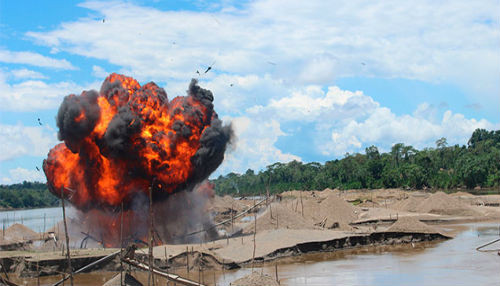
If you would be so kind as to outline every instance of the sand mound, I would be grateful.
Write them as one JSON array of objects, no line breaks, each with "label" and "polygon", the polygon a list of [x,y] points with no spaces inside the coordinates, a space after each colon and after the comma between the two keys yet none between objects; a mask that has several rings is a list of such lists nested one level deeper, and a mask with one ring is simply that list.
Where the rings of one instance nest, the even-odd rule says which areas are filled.
[{"label": "sand mound", "polygon": [[4,238],[5,240],[14,241],[28,240],[38,238],[39,234],[31,229],[21,224],[16,224],[12,225],[5,230],[5,234]]},{"label": "sand mound", "polygon": [[261,286],[265,285],[266,286],[278,286],[280,285],[275,279],[270,276],[266,274],[262,275],[256,272],[253,272],[253,273],[243,277],[231,283],[232,286]]},{"label": "sand mound", "polygon": [[229,195],[227,195],[223,197],[218,196],[214,196],[210,201],[209,208],[213,211],[215,211],[221,213],[226,211],[230,211],[232,209],[237,212],[241,212],[244,208],[243,204]]},{"label": "sand mound", "polygon": [[422,222],[414,217],[399,217],[399,219],[391,226],[387,229],[387,232],[396,232],[417,233],[441,233],[437,229]]},{"label": "sand mound", "polygon": [[[257,232],[264,230],[275,229],[279,228],[298,229],[310,229],[314,228],[313,223],[305,218],[300,214],[300,209],[298,213],[294,211],[281,204],[271,204],[261,215],[257,217]],[[244,228],[244,233],[253,233],[254,229],[254,223],[253,221]]]},{"label": "sand mound", "polygon": [[316,196],[318,192],[316,191],[307,191],[291,190],[293,191],[288,191],[281,193],[281,196],[285,198],[285,197],[292,198],[298,198],[302,197],[303,199],[306,198],[310,198]]},{"label": "sand mound", "polygon": [[355,221],[358,217],[357,212],[357,208],[350,204],[340,197],[339,198],[338,193],[331,193],[325,199],[312,199],[304,202],[304,213],[306,217],[310,217],[317,225],[327,228],[335,228],[346,229],[349,223]]},{"label": "sand mound", "polygon": [[461,191],[454,193],[450,194],[451,196],[458,197],[462,197],[460,196],[467,197],[474,197],[474,195],[466,192]]},{"label": "sand mound", "polygon": [[481,214],[471,208],[466,203],[462,202],[458,199],[456,197],[450,196],[442,192],[437,192],[432,195],[420,203],[416,210],[417,212],[424,213],[429,213],[445,215],[468,216],[481,216]]},{"label": "sand mound", "polygon": [[397,202],[392,205],[391,208],[397,210],[411,212],[417,212],[418,208],[418,206],[426,199],[422,197],[409,196],[409,197],[403,200]]}]

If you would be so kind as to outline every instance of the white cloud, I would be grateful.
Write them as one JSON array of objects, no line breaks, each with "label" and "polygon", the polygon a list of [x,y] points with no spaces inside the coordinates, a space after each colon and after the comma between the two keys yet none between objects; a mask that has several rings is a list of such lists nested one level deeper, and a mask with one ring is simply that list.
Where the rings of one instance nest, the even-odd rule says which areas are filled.
[{"label": "white cloud", "polygon": [[411,145],[419,149],[434,146],[434,141],[444,136],[450,144],[465,144],[470,137],[473,131],[478,128],[492,129],[499,128],[486,120],[466,119],[463,114],[453,113],[448,110],[443,115],[441,120],[435,121],[432,118],[419,115],[415,116],[409,115],[396,116],[389,108],[382,107],[376,109],[369,117],[361,121],[352,121],[340,128],[334,128],[331,132],[332,141],[323,143],[320,147],[324,155],[341,155],[347,152],[358,152],[364,150],[360,147],[365,147],[374,144],[387,150],[394,144],[401,142],[408,145]]},{"label": "white cloud", "polygon": [[92,74],[95,78],[96,77],[100,79],[103,79],[109,75],[109,73],[105,71],[102,67],[94,65],[92,68]]},{"label": "white cloud", "polygon": [[223,163],[218,169],[215,175],[224,174],[231,172],[238,172],[243,173],[248,169],[259,170],[270,164],[277,162],[288,162],[294,160],[300,161],[301,158],[292,154],[283,152],[273,145],[277,142],[279,136],[287,135],[281,130],[279,122],[275,120],[263,121],[254,118],[244,117],[239,117],[235,118],[223,118],[224,122],[231,122],[234,129],[237,140],[233,149],[226,153],[226,157]]},{"label": "white cloud", "polygon": [[14,125],[0,124],[0,146],[2,146],[2,152],[0,152],[0,162],[3,161],[18,158],[25,155],[34,156],[46,156],[51,148],[58,143],[56,131],[47,126],[37,126],[35,127],[25,126],[21,124]]},{"label": "white cloud", "polygon": [[12,70],[11,73],[16,79],[47,79],[48,77],[38,72],[32,70],[24,69],[15,69],[17,70]]},{"label": "white cloud", "polygon": [[9,176],[4,176],[0,178],[0,184],[9,184],[20,183],[24,181],[31,181],[46,182],[46,178],[43,172],[44,171],[29,170],[22,168],[19,167],[14,169],[9,170]]},{"label": "white cloud", "polygon": [[[186,11],[163,11],[148,7],[137,6],[129,2],[87,2],[80,5],[102,15],[106,22],[90,18],[82,18],[74,22],[65,23],[56,29],[48,32],[28,32],[27,36],[58,51],[64,51],[92,58],[102,59],[122,67],[140,80],[146,78],[155,80],[180,79],[195,75],[196,70],[202,70],[215,61],[214,69],[225,73],[244,75],[270,73],[272,77],[284,79],[293,84],[332,84],[336,77],[357,76],[396,77],[457,84],[472,90],[484,100],[499,102],[500,50],[497,43],[500,36],[497,13],[499,1],[400,1],[394,0],[369,2],[363,1],[281,1],[261,0],[248,3],[240,9],[222,9],[213,13]],[[216,75],[210,72],[203,77],[212,78]]]},{"label": "white cloud", "polygon": [[16,52],[0,49],[0,62],[18,64],[24,64],[41,67],[55,68],[58,69],[72,70],[76,69],[71,63],[64,59],[56,59],[44,56],[40,54],[32,52]]},{"label": "white cloud", "polygon": [[289,96],[278,99],[271,99],[267,106],[255,106],[248,109],[248,113],[262,117],[269,117],[278,118],[283,121],[322,122],[329,125],[338,124],[357,118],[364,118],[380,105],[370,97],[366,96],[360,91],[353,92],[342,90],[335,86],[329,87],[326,93],[320,86],[309,85],[299,90],[289,90]]},{"label": "white cloud", "polygon": [[0,90],[2,91],[0,94],[0,110],[23,111],[43,110],[44,109],[57,108],[62,101],[63,97],[72,93],[79,94],[85,89],[95,88],[99,86],[96,82],[86,87],[81,86],[71,82],[46,83],[45,81],[37,80],[28,80],[13,84],[10,84],[7,80],[8,74],[4,73],[0,70]]},{"label": "white cloud", "polygon": [[[305,123],[313,126],[311,144],[316,148],[317,152],[327,156],[340,156],[348,152],[362,152],[365,147],[373,144],[387,151],[393,144],[401,142],[419,148],[433,146],[435,141],[443,136],[447,138],[450,144],[465,144],[472,133],[477,128],[494,129],[500,127],[484,119],[477,120],[451,111],[440,113],[438,108],[425,102],[419,105],[412,114],[395,115],[389,108],[382,106],[372,98],[359,91],[354,92],[331,86],[326,91],[318,86],[310,85],[298,90],[288,90],[288,95],[276,100],[272,99],[265,105],[256,105],[247,109],[247,115],[257,121],[261,119],[276,121],[280,124],[288,122],[300,127]],[[303,137],[296,140],[305,140]]]}]

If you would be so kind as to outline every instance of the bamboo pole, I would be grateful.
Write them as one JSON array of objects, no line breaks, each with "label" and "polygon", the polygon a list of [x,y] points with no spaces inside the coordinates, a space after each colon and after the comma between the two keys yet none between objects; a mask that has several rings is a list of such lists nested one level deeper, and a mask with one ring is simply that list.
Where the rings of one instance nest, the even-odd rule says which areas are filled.
[{"label": "bamboo pole", "polygon": [[148,255],[150,268],[149,270],[148,281],[148,286],[151,285],[151,281],[153,286],[155,285],[154,280],[153,261],[153,214],[152,193],[152,185],[149,189],[149,223],[150,221],[149,228],[149,251]]},{"label": "bamboo pole", "polygon": [[254,226],[253,243],[253,248],[252,265],[252,272],[253,274],[255,258],[256,246],[256,230],[257,224],[256,213],[254,213]]},{"label": "bamboo pole", "polygon": [[[117,255],[121,253],[121,251],[117,251],[108,255],[89,264],[75,271],[74,274],[77,274],[86,270],[99,263]],[[66,276],[67,277],[62,276],[64,277],[59,281],[54,284],[52,284],[52,286],[56,286],[61,284],[70,277]]]},{"label": "bamboo pole", "polygon": [[188,275],[189,278],[189,248],[190,247],[186,246],[186,267]]},{"label": "bamboo pole", "polygon": [[154,267],[151,267],[142,263],[126,258],[124,258],[123,261],[128,264],[135,267],[140,269],[149,271],[152,269],[155,273],[156,274],[168,279],[169,280],[182,285],[197,286],[203,286],[203,284],[184,278],[178,275],[172,274],[168,274]]},{"label": "bamboo pole", "polygon": [[120,227],[120,286],[123,286],[123,264],[122,260],[123,256],[123,202],[122,200],[121,206],[121,210]]},{"label": "bamboo pole", "polygon": [[63,215],[63,220],[65,233],[66,245],[66,249],[67,249],[66,253],[70,278],[70,282],[71,286],[75,285],[74,284],[73,276],[73,272],[71,264],[71,259],[69,245],[69,238],[66,220],[65,210],[64,197],[64,187],[61,187],[61,199]]},{"label": "bamboo pole", "polygon": [[278,272],[278,269],[277,260],[275,263],[275,272],[276,280],[279,284]]}]

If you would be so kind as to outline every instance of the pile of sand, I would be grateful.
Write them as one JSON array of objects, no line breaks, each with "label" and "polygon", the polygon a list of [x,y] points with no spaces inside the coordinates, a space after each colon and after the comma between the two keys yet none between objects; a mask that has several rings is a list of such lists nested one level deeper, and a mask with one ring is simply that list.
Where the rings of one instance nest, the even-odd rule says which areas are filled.
[{"label": "pile of sand", "polygon": [[[263,230],[267,230],[280,228],[297,229],[310,229],[314,228],[313,223],[305,218],[300,214],[300,210],[296,212],[285,205],[281,204],[271,204],[261,215],[257,216],[257,233]],[[243,233],[253,233],[255,227],[254,225],[254,221],[252,221],[244,228]]]},{"label": "pile of sand", "polygon": [[21,224],[16,223],[7,228],[3,237],[4,240],[9,241],[21,241],[35,239],[39,237],[39,234],[31,229]]},{"label": "pile of sand", "polygon": [[472,197],[475,195],[466,192],[460,191],[455,193],[450,194],[451,196],[458,197]]},{"label": "pile of sand", "polygon": [[243,210],[244,209],[244,205],[239,201],[228,195],[222,197],[215,195],[210,201],[210,202],[209,206],[212,211],[221,212],[227,211],[232,209],[237,212],[239,212]]},{"label": "pile of sand", "polygon": [[253,272],[253,273],[243,277],[231,283],[232,286],[260,286],[264,285],[269,286],[278,286],[280,285],[275,279],[270,276],[266,274],[262,274],[255,272]]},{"label": "pile of sand", "polygon": [[344,229],[349,228],[348,224],[358,219],[358,212],[357,208],[347,202],[336,193],[331,192],[325,199],[312,199],[304,202],[304,215],[311,218],[315,223],[315,224],[325,228],[337,228]]},{"label": "pile of sand", "polygon": [[404,216],[399,218],[394,224],[387,229],[387,232],[394,232],[415,233],[440,233],[440,231],[435,228],[424,223],[414,217],[410,217]]},{"label": "pile of sand", "polygon": [[455,197],[448,195],[443,192],[437,192],[432,195],[420,203],[416,210],[417,212],[424,213],[429,213],[445,215],[466,216],[481,216],[481,213],[474,210],[468,205]]},{"label": "pile of sand", "polygon": [[392,205],[391,208],[396,210],[410,212],[417,212],[420,205],[420,204],[426,199],[422,197],[410,196],[409,197],[403,200],[397,202]]}]

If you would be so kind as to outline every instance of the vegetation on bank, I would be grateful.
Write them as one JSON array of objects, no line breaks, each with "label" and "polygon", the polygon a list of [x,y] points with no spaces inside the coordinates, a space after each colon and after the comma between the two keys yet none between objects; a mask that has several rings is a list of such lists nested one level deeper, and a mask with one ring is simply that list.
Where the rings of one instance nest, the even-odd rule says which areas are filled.
[{"label": "vegetation on bank", "polygon": [[322,164],[316,162],[306,163],[295,161],[287,163],[275,163],[256,173],[249,168],[244,174],[230,173],[212,181],[218,194],[257,194],[269,188],[272,193],[295,189],[300,190],[321,190],[327,188],[351,189],[370,188],[406,188],[419,189],[426,188],[449,189],[456,188],[495,187],[500,186],[500,130],[492,131],[478,129],[473,132],[466,146],[448,146],[446,138],[437,139],[435,148],[426,148],[420,151],[411,146],[399,143],[392,146],[391,151],[386,153],[380,153],[376,146],[371,146],[365,149],[365,153],[346,154],[343,159],[328,161]]},{"label": "vegetation on bank", "polygon": [[[352,189],[369,188],[407,188],[420,189],[425,188],[446,189],[483,187],[487,188],[500,187],[500,130],[492,131],[477,129],[473,133],[466,146],[448,146],[445,138],[437,139],[435,148],[426,148],[420,151],[402,143],[395,144],[388,153],[380,153],[376,146],[371,146],[365,149],[365,154],[347,154],[343,159],[328,161],[322,164],[316,162],[306,163],[295,161],[287,163],[275,163],[256,173],[250,169],[243,174],[231,173],[213,180],[217,194],[232,194],[249,195],[262,193],[268,188],[273,193],[296,189],[301,190],[322,190],[326,188]],[[30,208],[58,206],[58,199],[48,191],[46,184],[37,182],[24,182],[20,184],[0,185],[0,208]]]},{"label": "vegetation on bank", "polygon": [[33,208],[57,206],[59,201],[52,193],[50,193],[45,183],[33,182],[28,182],[24,181],[24,183],[8,185],[0,185],[0,208],[14,209],[21,208]]}]

